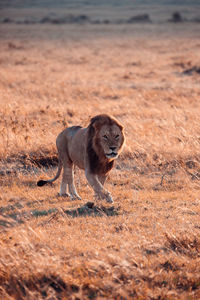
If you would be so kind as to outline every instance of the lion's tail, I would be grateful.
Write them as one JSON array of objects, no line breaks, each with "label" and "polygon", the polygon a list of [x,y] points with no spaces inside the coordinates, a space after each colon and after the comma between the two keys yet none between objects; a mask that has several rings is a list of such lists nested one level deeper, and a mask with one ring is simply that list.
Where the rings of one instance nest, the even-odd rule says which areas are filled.
[{"label": "lion's tail", "polygon": [[58,179],[59,175],[60,176],[62,168],[62,163],[60,159],[59,160],[57,173],[53,179],[45,180],[40,180],[37,182],[37,186],[41,186],[40,187],[48,183],[51,183]]}]

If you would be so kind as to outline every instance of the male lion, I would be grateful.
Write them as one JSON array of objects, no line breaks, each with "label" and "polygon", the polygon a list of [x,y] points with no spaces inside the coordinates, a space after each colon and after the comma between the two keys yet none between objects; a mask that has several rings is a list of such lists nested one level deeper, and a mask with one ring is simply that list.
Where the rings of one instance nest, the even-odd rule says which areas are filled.
[{"label": "male lion", "polygon": [[[70,196],[71,199],[81,199],[77,192],[73,182],[73,165],[76,165],[80,168],[85,170],[85,174],[88,181],[95,193],[95,196],[102,199],[106,199],[106,201],[112,203],[113,201],[111,195],[103,186],[109,172],[112,168],[115,160],[120,152],[124,143],[124,136],[123,127],[117,120],[110,116],[105,114],[94,116],[90,121],[88,128],[83,128],[80,126],[74,126],[67,128],[60,133],[57,138],[56,143],[58,151],[58,170],[56,176],[52,179],[44,181],[40,179],[37,183],[38,186],[42,186],[47,183],[55,181],[60,175],[63,166],[64,169],[60,189],[60,196]],[[68,185],[69,195],[66,191]]]}]

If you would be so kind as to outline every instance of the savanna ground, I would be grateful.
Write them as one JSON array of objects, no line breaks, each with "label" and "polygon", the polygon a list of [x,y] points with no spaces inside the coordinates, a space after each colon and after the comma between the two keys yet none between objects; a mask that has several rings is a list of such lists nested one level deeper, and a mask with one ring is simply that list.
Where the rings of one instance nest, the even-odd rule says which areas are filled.
[{"label": "savanna ground", "polygon": [[[200,180],[200,55],[199,24],[137,25],[41,25],[37,24],[31,25],[1,24],[0,59],[0,231],[0,299],[89,299],[100,298],[129,299],[200,299]],[[52,177],[56,171],[57,160],[55,142],[57,134],[67,126],[79,124],[86,126],[90,118],[99,113],[109,113],[116,117],[125,127],[126,145],[106,184],[115,201],[112,207],[103,201],[94,202],[92,191],[88,186],[82,171],[76,170],[75,179],[82,201],[73,201],[58,196],[59,180],[54,184],[40,188],[35,185],[38,179]]]}]

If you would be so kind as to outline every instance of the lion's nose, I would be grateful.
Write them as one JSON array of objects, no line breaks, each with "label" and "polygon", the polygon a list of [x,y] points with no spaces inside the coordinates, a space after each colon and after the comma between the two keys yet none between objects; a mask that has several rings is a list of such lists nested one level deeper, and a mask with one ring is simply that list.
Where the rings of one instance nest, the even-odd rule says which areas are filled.
[{"label": "lion's nose", "polygon": [[111,146],[110,149],[111,150],[113,151],[117,148],[115,146]]}]

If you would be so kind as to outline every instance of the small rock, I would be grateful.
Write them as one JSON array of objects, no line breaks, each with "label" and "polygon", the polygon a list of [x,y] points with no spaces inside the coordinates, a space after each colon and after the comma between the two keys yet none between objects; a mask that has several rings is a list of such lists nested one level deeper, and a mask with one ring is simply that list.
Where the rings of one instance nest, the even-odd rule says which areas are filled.
[{"label": "small rock", "polygon": [[84,205],[88,208],[93,209],[94,205],[94,202],[88,202]]}]

